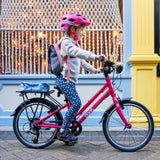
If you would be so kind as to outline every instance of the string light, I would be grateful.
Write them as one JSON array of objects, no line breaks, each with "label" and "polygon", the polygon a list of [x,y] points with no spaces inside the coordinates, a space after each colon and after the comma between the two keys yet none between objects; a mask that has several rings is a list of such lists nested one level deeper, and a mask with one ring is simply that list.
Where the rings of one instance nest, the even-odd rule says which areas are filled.
[{"label": "string light", "polygon": [[118,35],[118,31],[114,31],[113,34],[114,37],[117,37]]},{"label": "string light", "polygon": [[42,38],[43,37],[43,33],[42,32],[38,32],[38,38]]},{"label": "string light", "polygon": [[26,14],[25,12],[23,17],[26,18],[27,15]]}]

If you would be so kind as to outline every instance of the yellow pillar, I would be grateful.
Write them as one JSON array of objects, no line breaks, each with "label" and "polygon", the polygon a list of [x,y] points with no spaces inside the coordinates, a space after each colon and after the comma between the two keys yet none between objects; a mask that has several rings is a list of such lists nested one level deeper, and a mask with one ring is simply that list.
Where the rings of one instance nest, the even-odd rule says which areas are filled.
[{"label": "yellow pillar", "polygon": [[130,62],[132,63],[133,69],[133,99],[140,102],[146,106],[151,112],[154,118],[155,126],[160,126],[160,102],[158,105],[158,101],[159,97],[157,95],[160,89],[160,85],[158,82],[157,74],[157,70],[156,68],[158,63],[160,63],[160,56],[154,53],[154,0],[133,0],[133,17],[134,15],[133,24],[134,22],[133,28],[134,42],[133,46],[134,52],[130,58]]}]

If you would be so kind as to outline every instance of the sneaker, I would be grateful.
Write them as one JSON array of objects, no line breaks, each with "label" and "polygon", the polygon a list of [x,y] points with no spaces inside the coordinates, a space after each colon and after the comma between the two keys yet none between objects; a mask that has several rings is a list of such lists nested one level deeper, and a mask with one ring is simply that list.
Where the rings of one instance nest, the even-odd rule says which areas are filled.
[{"label": "sneaker", "polygon": [[67,143],[69,142],[73,142],[74,140],[74,142],[78,140],[78,138],[69,131],[71,130],[64,130],[63,132],[59,132],[57,135],[57,137],[58,139]]}]

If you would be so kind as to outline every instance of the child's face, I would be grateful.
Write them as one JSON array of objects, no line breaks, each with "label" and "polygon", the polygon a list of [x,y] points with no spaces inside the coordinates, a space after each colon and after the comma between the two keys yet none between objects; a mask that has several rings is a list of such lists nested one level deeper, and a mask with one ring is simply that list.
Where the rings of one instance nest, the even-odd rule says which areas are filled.
[{"label": "child's face", "polygon": [[78,41],[82,41],[81,40],[85,33],[85,26],[80,26],[82,27],[77,27],[77,29],[76,33]]}]

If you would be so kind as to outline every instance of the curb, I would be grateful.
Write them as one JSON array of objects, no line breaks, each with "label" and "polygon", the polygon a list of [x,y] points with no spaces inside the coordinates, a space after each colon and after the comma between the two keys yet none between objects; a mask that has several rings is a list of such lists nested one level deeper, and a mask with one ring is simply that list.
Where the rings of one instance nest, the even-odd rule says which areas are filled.
[{"label": "curb", "polygon": [[[102,127],[83,127],[82,133],[78,136],[80,139],[81,140],[92,140],[90,141],[95,140],[105,140],[105,137],[103,133]],[[1,125],[0,130],[0,139],[4,140],[7,139],[5,140],[10,139],[16,139],[14,132],[12,127],[2,127]],[[154,141],[160,141],[160,129],[159,127],[155,127],[154,133],[151,140]]]}]

